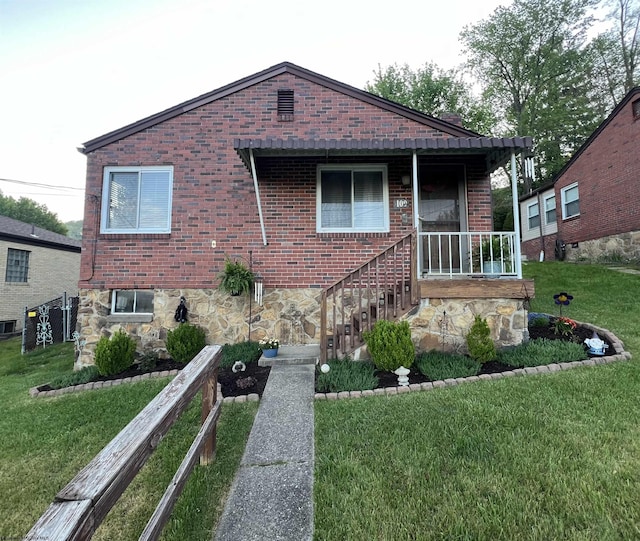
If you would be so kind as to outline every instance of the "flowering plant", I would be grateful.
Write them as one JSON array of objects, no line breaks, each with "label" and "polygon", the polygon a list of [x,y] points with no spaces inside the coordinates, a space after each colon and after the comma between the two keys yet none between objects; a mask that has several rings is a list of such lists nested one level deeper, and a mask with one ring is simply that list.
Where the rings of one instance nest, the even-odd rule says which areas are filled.
[{"label": "flowering plant", "polygon": [[259,341],[259,343],[260,349],[264,350],[269,349],[278,349],[279,347],[279,340],[278,340],[274,338],[264,338]]},{"label": "flowering plant", "polygon": [[560,315],[562,317],[562,306],[568,306],[571,300],[573,300],[573,296],[565,292],[560,293],[553,296],[555,304],[559,305]]},{"label": "flowering plant", "polygon": [[562,316],[555,319],[553,323],[554,330],[555,334],[560,334],[564,336],[571,336],[576,328],[578,324],[573,320],[567,317]]}]

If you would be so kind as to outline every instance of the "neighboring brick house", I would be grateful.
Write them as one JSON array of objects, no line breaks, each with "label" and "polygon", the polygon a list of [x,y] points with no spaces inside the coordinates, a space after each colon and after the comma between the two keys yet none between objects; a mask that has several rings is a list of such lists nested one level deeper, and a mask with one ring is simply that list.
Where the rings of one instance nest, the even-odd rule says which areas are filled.
[{"label": "neighboring brick house", "polygon": [[530,259],[538,259],[544,241],[545,259],[563,258],[588,261],[609,260],[640,260],[640,86],[631,90],[572,157],[555,178],[552,184],[520,199],[522,223],[522,252]]},{"label": "neighboring brick house", "polygon": [[81,242],[5,216],[0,216],[0,274],[2,281],[0,288],[0,334],[15,332],[21,330],[23,326],[25,307],[33,307],[59,297],[65,292],[72,296],[77,295],[80,270]]},{"label": "neighboring brick house", "polygon": [[[488,138],[286,62],[84,143],[81,150],[88,157],[79,322],[86,344],[81,363],[91,363],[93,348],[99,338],[121,327],[138,339],[139,350],[152,349],[162,352],[167,331],[177,325],[172,317],[182,295],[186,299],[190,321],[205,328],[211,344],[275,335],[285,343],[321,344],[323,350],[350,347],[360,331],[378,317],[409,317],[418,347],[434,347],[444,341],[457,349],[476,311],[488,316],[496,339],[506,344],[520,341],[525,323],[522,298],[533,294],[532,283],[521,279],[518,233],[502,233],[505,258],[499,271],[506,280],[486,280],[478,263],[481,235],[488,239],[492,228],[490,173],[510,161],[515,172],[515,156],[533,145],[530,138]],[[261,279],[256,297],[231,297],[216,290],[225,257],[246,262]],[[329,287],[345,278],[337,289]]]}]

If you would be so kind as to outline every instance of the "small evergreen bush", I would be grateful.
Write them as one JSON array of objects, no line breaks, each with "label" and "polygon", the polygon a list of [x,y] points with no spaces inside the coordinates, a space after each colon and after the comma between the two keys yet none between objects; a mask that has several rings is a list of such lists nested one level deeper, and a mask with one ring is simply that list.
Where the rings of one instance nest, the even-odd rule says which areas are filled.
[{"label": "small evergreen bush", "polygon": [[255,363],[261,357],[261,350],[259,344],[253,341],[245,341],[234,344],[225,344],[222,349],[222,354],[220,366],[222,368],[231,368],[237,360],[246,364]]},{"label": "small evergreen bush", "polygon": [[456,378],[472,376],[477,374],[481,367],[481,363],[467,356],[453,353],[447,353],[434,350],[418,354],[416,361],[416,365],[420,372],[432,381],[443,380],[449,378]]},{"label": "small evergreen bush", "polygon": [[378,369],[393,372],[401,366],[406,368],[410,368],[414,361],[415,355],[415,351],[413,343],[411,339],[411,333],[409,325],[407,321],[395,322],[384,320],[380,320],[376,322],[371,331],[364,331],[363,336],[374,364]]},{"label": "small evergreen bush", "polygon": [[153,351],[148,352],[144,353],[137,363],[140,369],[146,372],[150,372],[154,370],[158,363],[159,357],[157,353]]},{"label": "small evergreen bush", "polygon": [[496,358],[496,348],[490,336],[490,331],[487,320],[476,314],[474,321],[466,338],[469,355],[474,359],[483,364]]},{"label": "small evergreen bush", "polygon": [[133,364],[136,350],[136,344],[134,340],[121,329],[110,337],[103,337],[98,341],[95,352],[95,364],[101,376],[115,375],[127,369]]},{"label": "small evergreen bush", "polygon": [[329,373],[323,373],[318,370],[316,374],[316,392],[332,392],[353,391],[373,389],[377,387],[379,380],[374,374],[374,366],[369,362],[352,361],[348,358],[331,360],[327,363],[330,367]]},{"label": "small evergreen bush", "polygon": [[181,323],[177,328],[168,331],[166,342],[167,351],[176,362],[187,363],[191,361],[206,345],[206,337],[204,329],[198,326],[187,323]]},{"label": "small evergreen bush", "polygon": [[498,352],[498,361],[505,364],[515,367],[527,367],[545,365],[553,363],[578,361],[587,359],[588,357],[583,345],[568,341],[562,340],[552,340],[543,338],[539,338],[519,345],[512,348],[504,349]]}]

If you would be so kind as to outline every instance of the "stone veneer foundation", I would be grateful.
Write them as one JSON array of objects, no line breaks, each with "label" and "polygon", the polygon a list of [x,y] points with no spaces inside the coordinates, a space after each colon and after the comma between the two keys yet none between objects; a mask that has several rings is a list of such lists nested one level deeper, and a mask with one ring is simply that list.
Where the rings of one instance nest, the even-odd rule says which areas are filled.
[{"label": "stone veneer foundation", "polygon": [[[316,288],[265,290],[261,306],[246,295],[234,297],[214,289],[155,289],[154,294],[154,315],[110,315],[110,292],[102,290],[81,290],[78,314],[78,327],[84,346],[76,362],[76,369],[93,364],[95,347],[101,336],[109,336],[121,329],[136,339],[138,353],[154,351],[161,357],[167,357],[165,342],[167,331],[178,327],[174,315],[181,296],[185,297],[188,310],[188,321],[205,329],[208,344],[236,343],[249,338],[249,318],[251,309],[251,339],[256,341],[267,336],[277,338],[286,345],[320,344],[320,302],[321,290]],[[477,313],[486,318],[492,333],[492,338],[498,347],[522,343],[525,329],[526,313],[519,301],[508,299],[425,299],[406,317],[412,329],[412,337],[418,351],[444,347],[448,351],[465,352],[465,337]]]},{"label": "stone veneer foundation", "polygon": [[636,261],[640,261],[640,231],[631,232],[608,236],[593,240],[583,241],[579,242],[575,249],[569,242],[566,246],[566,256],[568,260],[575,261],[584,261],[595,262],[603,260]]}]

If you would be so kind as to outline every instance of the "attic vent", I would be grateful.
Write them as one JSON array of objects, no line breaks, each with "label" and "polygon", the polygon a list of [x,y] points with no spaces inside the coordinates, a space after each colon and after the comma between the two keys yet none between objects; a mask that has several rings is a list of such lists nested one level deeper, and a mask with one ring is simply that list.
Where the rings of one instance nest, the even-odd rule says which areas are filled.
[{"label": "attic vent", "polygon": [[278,90],[278,96],[277,109],[278,121],[293,121],[294,109],[294,90]]},{"label": "attic vent", "polygon": [[640,99],[636,100],[632,103],[632,105],[633,115],[634,119],[640,119]]}]

